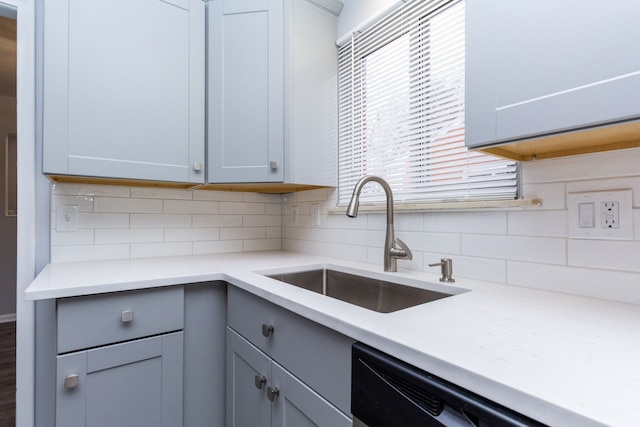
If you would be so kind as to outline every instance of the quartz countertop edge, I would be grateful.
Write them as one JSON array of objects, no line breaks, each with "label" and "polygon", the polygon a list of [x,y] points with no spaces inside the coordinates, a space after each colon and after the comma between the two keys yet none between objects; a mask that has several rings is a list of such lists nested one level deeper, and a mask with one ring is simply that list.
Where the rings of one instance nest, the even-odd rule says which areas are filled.
[{"label": "quartz countertop edge", "polygon": [[[640,394],[640,371],[636,368],[640,355],[640,306],[597,299],[458,278],[455,284],[440,284],[436,274],[399,268],[398,273],[384,273],[379,265],[284,251],[259,252],[48,264],[25,291],[25,300],[51,299],[210,281],[224,281],[393,356],[549,425],[600,426],[631,426],[637,424],[636,399]],[[261,274],[307,268],[314,266],[332,266],[363,271],[370,275],[437,290],[450,289],[458,295],[387,314],[378,313],[276,281]]]}]

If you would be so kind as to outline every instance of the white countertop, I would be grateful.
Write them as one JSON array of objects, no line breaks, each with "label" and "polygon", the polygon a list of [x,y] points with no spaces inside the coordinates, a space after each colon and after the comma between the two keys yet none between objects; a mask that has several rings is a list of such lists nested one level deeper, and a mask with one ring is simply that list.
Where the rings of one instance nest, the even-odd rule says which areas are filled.
[{"label": "white countertop", "polygon": [[[462,279],[451,285],[441,285],[436,274],[400,269],[398,273],[383,273],[381,266],[281,251],[268,252],[49,264],[24,293],[27,300],[47,299],[215,280],[223,280],[360,341],[531,417],[553,426],[586,426],[593,425],[636,426],[640,418],[637,408],[640,383],[640,306]],[[300,266],[326,264],[365,271],[382,278],[398,279],[414,286],[441,289],[472,290],[451,297],[387,314],[377,313],[267,278],[255,271],[295,269]]]}]

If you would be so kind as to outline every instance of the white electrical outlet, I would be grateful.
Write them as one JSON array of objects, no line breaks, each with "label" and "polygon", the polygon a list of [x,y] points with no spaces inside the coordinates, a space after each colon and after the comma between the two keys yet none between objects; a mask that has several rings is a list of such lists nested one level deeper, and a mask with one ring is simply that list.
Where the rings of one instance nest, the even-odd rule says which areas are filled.
[{"label": "white electrical outlet", "polygon": [[68,232],[77,231],[78,213],[78,206],[72,205],[57,205],[56,214],[56,230],[59,232]]},{"label": "white electrical outlet", "polygon": [[298,206],[292,206],[290,212],[290,225],[297,225],[298,223]]},{"label": "white electrical outlet", "polygon": [[620,227],[619,214],[619,201],[606,201],[600,203],[601,211],[601,228],[608,228],[608,229]]},{"label": "white electrical outlet", "polygon": [[625,190],[597,191],[591,192],[569,193],[567,198],[569,219],[569,237],[573,238],[594,239],[614,239],[633,240],[633,215],[632,190]]}]

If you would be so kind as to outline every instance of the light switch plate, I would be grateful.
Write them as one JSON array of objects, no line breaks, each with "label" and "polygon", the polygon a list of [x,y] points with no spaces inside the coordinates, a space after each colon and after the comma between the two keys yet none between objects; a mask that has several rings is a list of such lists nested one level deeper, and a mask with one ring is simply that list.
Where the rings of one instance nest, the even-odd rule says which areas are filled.
[{"label": "light switch plate", "polygon": [[628,240],[632,240],[634,235],[633,228],[633,216],[632,189],[620,190],[568,193],[567,197],[569,221],[569,238]]},{"label": "light switch plate", "polygon": [[78,213],[78,206],[74,205],[57,205],[56,214],[56,231],[61,232],[70,232],[77,231]]}]

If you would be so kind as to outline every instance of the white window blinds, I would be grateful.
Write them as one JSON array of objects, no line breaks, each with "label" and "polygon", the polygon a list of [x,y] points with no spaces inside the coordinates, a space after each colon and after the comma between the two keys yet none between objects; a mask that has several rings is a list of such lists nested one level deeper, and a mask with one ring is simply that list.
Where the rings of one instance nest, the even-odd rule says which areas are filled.
[{"label": "white window blinds", "polygon": [[[368,28],[352,35],[350,39],[339,47],[339,205],[346,205],[358,179],[367,174],[379,175],[389,181],[396,201],[456,201],[517,198],[517,166],[515,162],[467,150],[464,143],[464,58],[465,54],[464,23],[464,2],[447,0],[408,0],[401,6]],[[384,194],[379,186],[365,186],[361,201],[376,202],[384,200]]]}]

